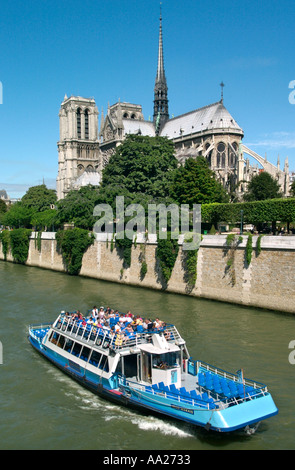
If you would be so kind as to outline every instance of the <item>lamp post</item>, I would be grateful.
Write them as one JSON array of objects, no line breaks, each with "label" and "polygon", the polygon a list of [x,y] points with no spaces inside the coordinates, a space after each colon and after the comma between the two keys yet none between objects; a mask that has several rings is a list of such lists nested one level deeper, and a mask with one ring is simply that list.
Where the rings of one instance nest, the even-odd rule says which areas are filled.
[{"label": "lamp post", "polygon": [[243,231],[243,210],[240,211],[241,215],[240,228],[240,235],[242,235]]}]

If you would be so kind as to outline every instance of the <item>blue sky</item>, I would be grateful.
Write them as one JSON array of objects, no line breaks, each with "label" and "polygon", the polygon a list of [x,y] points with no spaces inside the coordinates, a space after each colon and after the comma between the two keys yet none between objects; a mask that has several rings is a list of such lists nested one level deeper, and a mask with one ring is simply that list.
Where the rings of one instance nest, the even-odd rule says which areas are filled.
[{"label": "blue sky", "polygon": [[[57,171],[59,128],[58,112],[65,94],[94,97],[99,111],[120,100],[143,105],[143,115],[147,119],[153,114],[153,88],[156,74],[160,1],[156,0],[137,1],[133,0],[45,0],[31,1],[2,0],[0,15],[0,81],[2,85],[2,103],[0,107],[0,189],[6,189],[10,197],[21,197],[29,187],[44,182],[54,189]],[[281,166],[288,155],[290,171],[295,171],[295,104],[289,103],[289,83],[295,79],[294,24],[295,0],[250,1],[246,0],[212,0],[204,2],[193,0],[162,0],[164,55],[165,67],[168,84],[169,112],[175,116],[220,100],[220,81],[224,82],[224,104],[245,132],[244,143],[276,165],[279,154]]]}]

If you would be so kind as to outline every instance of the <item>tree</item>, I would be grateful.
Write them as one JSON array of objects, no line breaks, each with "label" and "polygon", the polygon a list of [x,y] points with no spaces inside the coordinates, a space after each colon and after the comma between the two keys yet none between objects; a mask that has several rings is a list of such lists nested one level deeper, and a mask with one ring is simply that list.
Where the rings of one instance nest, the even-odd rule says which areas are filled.
[{"label": "tree", "polygon": [[55,205],[57,200],[56,191],[51,189],[48,189],[45,184],[36,186],[30,187],[24,196],[22,197],[21,202],[22,206],[33,210],[39,212],[50,209],[51,205]]},{"label": "tree", "polygon": [[7,206],[3,199],[0,199],[0,214],[2,214],[6,212],[7,212]]},{"label": "tree", "polygon": [[93,228],[95,220],[93,216],[93,211],[98,199],[98,189],[90,185],[82,187],[78,190],[71,190],[64,199],[58,201],[57,206],[58,211],[57,218],[57,223],[60,225],[64,223],[74,223],[76,227],[90,230]]},{"label": "tree", "polygon": [[216,202],[225,202],[229,199],[222,185],[216,179],[214,172],[210,169],[206,159],[199,155],[196,159],[191,158],[187,159],[184,165],[179,167],[174,173],[174,177],[171,186],[171,195],[178,204],[204,204]]},{"label": "tree", "polygon": [[6,226],[13,228],[17,228],[22,227],[31,228],[31,219],[33,214],[33,210],[27,207],[23,207],[21,202],[17,202],[11,205],[8,210],[1,218],[1,223]]},{"label": "tree", "polygon": [[247,193],[245,193],[244,198],[245,201],[259,201],[269,199],[273,199],[282,197],[282,195],[278,181],[274,178],[267,172],[263,171],[257,175],[254,175],[248,185]]},{"label": "tree", "polygon": [[106,188],[110,184],[115,185],[119,185],[131,193],[141,193],[146,194],[154,198],[160,198],[169,196],[169,185],[171,181],[173,171],[177,166],[177,161],[174,155],[174,144],[166,138],[160,137],[152,137],[136,135],[129,135],[119,147],[117,147],[116,151],[111,157],[107,166],[103,171],[102,188]]}]

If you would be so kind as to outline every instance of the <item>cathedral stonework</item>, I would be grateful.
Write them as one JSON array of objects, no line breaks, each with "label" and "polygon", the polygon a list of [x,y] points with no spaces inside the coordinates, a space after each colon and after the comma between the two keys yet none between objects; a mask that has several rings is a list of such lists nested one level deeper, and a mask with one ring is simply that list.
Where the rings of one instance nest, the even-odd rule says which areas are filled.
[{"label": "cathedral stonework", "polygon": [[[195,158],[202,154],[207,160],[210,167],[215,173],[217,178],[229,192],[235,192],[239,198],[247,188],[247,184],[255,174],[265,170],[277,179],[285,196],[289,196],[289,168],[287,158],[282,170],[278,159],[277,167],[242,144],[244,132],[224,106],[223,93],[223,82],[220,101],[175,117],[170,118],[168,108],[168,89],[164,66],[162,23],[162,15],[160,21],[157,71],[154,90],[153,120],[145,120],[140,105],[120,101],[108,107],[106,116],[101,111],[100,128],[98,133],[98,112],[94,99],[71,96],[70,98],[65,97],[59,113],[60,125],[60,139],[58,143],[58,156],[57,197],[62,200],[71,189],[78,189],[86,184],[99,185],[101,180],[103,168],[108,164],[109,159],[128,134],[139,134],[149,136],[164,136],[175,143],[175,155],[180,165],[184,164],[187,158]],[[249,156],[257,161],[256,166],[250,166]]]}]

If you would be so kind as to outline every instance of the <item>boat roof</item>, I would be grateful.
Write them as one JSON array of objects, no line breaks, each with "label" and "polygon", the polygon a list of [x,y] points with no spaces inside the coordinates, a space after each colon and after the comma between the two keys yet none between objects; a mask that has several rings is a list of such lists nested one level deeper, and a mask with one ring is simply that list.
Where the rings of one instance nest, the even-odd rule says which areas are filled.
[{"label": "boat roof", "polygon": [[181,349],[176,345],[167,343],[167,347],[163,348],[156,346],[153,344],[142,344],[138,345],[138,349],[143,350],[141,351],[147,352],[153,354],[162,354],[179,351]]}]

